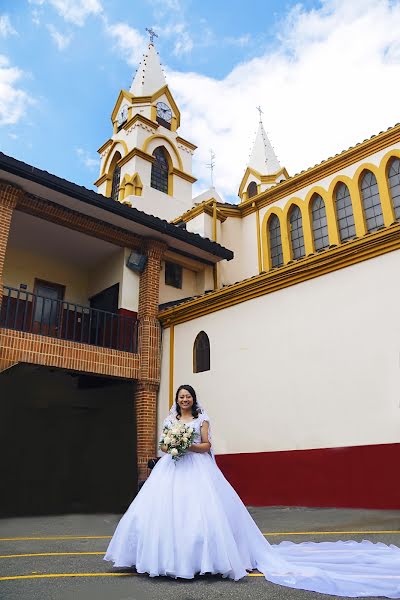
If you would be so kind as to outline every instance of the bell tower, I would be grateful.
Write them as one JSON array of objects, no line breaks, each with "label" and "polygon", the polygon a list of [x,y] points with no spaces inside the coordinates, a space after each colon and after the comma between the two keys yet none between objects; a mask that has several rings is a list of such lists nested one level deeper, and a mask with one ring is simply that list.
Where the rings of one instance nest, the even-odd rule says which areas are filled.
[{"label": "bell tower", "polygon": [[247,168],[241,182],[238,194],[243,202],[255,196],[276,184],[288,178],[288,174],[285,168],[281,166],[265,130],[262,121],[262,109],[258,106],[259,116],[259,123],[257,132]]},{"label": "bell tower", "polygon": [[192,185],[196,180],[192,175],[192,156],[197,146],[177,135],[181,117],[179,109],[167,84],[153,40],[155,34],[150,30],[150,41],[136,72],[130,90],[121,90],[111,115],[112,127],[112,135],[101,147],[98,151],[101,157],[100,176],[95,183],[100,193],[110,198],[110,201],[118,201],[153,215],[170,221],[192,207]]}]

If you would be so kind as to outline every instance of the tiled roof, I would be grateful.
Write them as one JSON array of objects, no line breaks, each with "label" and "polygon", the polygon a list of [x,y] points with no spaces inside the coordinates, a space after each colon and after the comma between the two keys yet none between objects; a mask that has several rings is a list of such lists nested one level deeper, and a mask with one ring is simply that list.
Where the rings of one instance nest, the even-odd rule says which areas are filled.
[{"label": "tiled roof", "polygon": [[0,169],[34,182],[91,205],[96,206],[147,227],[197,247],[216,256],[229,260],[233,259],[233,252],[217,243],[196,233],[189,232],[185,229],[172,224],[167,221],[112,200],[96,192],[18,160],[0,152]]}]

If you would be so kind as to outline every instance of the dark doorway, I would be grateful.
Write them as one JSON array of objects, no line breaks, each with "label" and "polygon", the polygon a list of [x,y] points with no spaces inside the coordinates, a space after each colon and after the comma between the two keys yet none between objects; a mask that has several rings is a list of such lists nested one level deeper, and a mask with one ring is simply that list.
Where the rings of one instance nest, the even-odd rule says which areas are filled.
[{"label": "dark doorway", "polygon": [[20,363],[0,375],[0,443],[2,491],[0,505],[0,516],[101,512],[124,512],[137,492],[137,471],[134,402],[134,382]]},{"label": "dark doorway", "polygon": [[113,313],[118,313],[118,307],[119,284],[116,284],[112,286],[91,297],[90,300],[90,307],[96,309],[102,310]]},{"label": "dark doorway", "polygon": [[65,287],[61,285],[39,279],[35,279],[34,290],[33,323],[32,328],[32,332],[44,335],[56,336],[60,319],[61,301],[64,299]]}]

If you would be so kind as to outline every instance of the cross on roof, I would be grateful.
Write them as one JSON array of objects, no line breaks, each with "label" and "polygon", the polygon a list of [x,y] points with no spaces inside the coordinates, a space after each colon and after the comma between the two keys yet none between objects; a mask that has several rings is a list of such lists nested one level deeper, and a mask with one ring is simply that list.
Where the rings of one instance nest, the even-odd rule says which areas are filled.
[{"label": "cross on roof", "polygon": [[154,31],[152,28],[147,28],[146,26],[146,31],[147,31],[150,37],[150,44],[153,44],[154,42],[154,37],[158,37],[158,36]]},{"label": "cross on roof", "polygon": [[262,117],[261,115],[263,114],[263,110],[262,110],[261,106],[259,106],[255,108],[259,111],[260,121],[260,122],[262,121]]}]

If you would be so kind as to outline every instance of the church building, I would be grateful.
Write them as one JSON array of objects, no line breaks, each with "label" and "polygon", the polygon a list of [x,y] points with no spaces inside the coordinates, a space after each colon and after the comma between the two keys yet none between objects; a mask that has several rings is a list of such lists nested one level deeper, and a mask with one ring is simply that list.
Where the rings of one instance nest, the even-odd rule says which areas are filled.
[{"label": "church building", "polygon": [[[155,46],[150,41],[129,90],[121,90],[111,113],[110,138],[99,148],[100,168],[96,193],[0,153],[0,360],[1,420],[6,424],[3,451],[13,448],[2,478],[7,484],[6,514],[53,511],[123,511],[149,473],[147,462],[156,455],[161,426],[180,384],[192,384],[210,416],[217,464],[247,505],[400,508],[400,495],[394,473],[400,456],[400,329],[398,325],[400,250],[400,125],[396,125],[292,177],[276,157],[261,119],[248,164],[244,166],[236,204],[225,203],[214,186],[194,198],[192,160],[197,145],[179,136],[181,113],[164,75]],[[30,507],[21,496],[21,489],[29,489]]]}]

